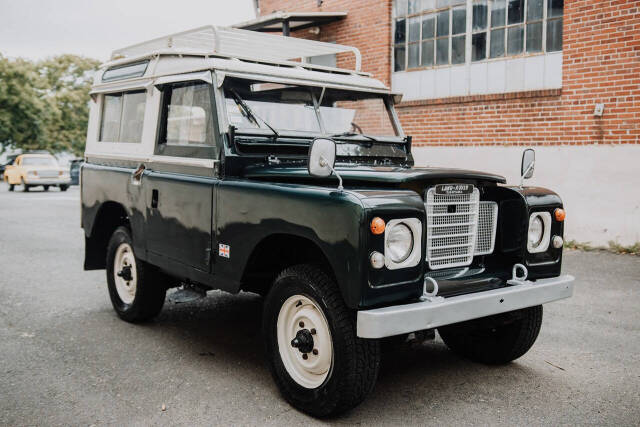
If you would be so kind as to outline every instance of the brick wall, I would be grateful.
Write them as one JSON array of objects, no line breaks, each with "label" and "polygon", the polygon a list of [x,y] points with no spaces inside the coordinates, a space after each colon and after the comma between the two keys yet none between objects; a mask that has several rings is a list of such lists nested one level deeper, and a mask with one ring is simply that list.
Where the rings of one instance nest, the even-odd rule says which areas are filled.
[{"label": "brick wall", "polygon": [[[302,12],[348,12],[347,17],[341,21],[321,26],[319,35],[313,35],[308,29],[292,32],[293,36],[348,45],[357,47],[362,55],[362,70],[371,73],[386,84],[390,86],[391,50],[391,0],[325,0],[319,8],[316,0],[259,0],[261,14],[269,14],[275,11]],[[353,55],[347,55],[338,57],[338,67],[353,68]]]},{"label": "brick wall", "polygon": [[[413,135],[415,145],[500,145],[504,144],[541,145],[570,144],[578,145],[599,143],[624,144],[640,144],[640,2],[636,0],[565,0],[563,47],[563,89],[492,95],[471,96],[408,102],[398,105],[398,112],[406,133]],[[363,69],[389,85],[390,81],[391,33],[391,0],[378,1],[366,0],[325,0],[319,8],[316,0],[260,0],[261,14],[269,14],[276,10],[295,11],[345,11],[349,14],[345,20],[323,26],[318,37],[304,29],[292,35],[357,46],[363,55]],[[605,108],[603,117],[594,116],[593,111],[596,103],[605,103]],[[338,58],[338,66],[351,66],[351,58]]]}]

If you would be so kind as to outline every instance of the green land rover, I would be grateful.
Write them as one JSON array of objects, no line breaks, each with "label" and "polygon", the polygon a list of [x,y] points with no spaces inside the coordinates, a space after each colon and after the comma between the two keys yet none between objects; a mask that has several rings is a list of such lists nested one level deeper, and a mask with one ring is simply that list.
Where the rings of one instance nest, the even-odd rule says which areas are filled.
[{"label": "green land rover", "polygon": [[[508,186],[503,177],[483,172],[444,168],[414,167],[410,137],[404,134],[393,105],[401,98],[379,81],[360,71],[360,53],[352,47],[208,26],[118,49],[96,75],[93,87],[85,162],[81,170],[82,226],[86,235],[85,270],[106,269],[109,295],[116,314],[129,323],[148,320],[160,312],[169,288],[180,287],[184,295],[218,289],[233,293],[247,290],[264,296],[262,327],[266,360],[283,397],[296,408],[318,417],[335,415],[359,404],[373,388],[379,370],[381,340],[396,341],[414,332],[430,337],[436,329],[450,350],[482,363],[505,364],[523,355],[535,342],[542,322],[542,304],[572,296],[573,277],[561,274],[564,211],[561,199],[553,191],[520,185]],[[319,55],[336,55],[340,64],[353,64],[351,69],[315,65],[307,58]],[[533,150],[525,150],[522,166],[523,179],[532,176],[535,162]]]}]

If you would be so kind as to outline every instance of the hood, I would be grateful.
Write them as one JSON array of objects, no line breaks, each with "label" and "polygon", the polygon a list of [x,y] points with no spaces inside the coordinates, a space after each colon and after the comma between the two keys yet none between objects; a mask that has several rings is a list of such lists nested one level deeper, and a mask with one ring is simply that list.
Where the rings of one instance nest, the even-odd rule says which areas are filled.
[{"label": "hood", "polygon": [[[337,165],[336,169],[346,184],[355,183],[377,185],[395,185],[429,181],[456,180],[470,180],[497,183],[506,183],[506,179],[502,176],[490,173],[458,169],[426,167],[415,167],[409,168],[377,166],[373,167],[365,166],[350,167]],[[306,166],[276,165],[268,166],[251,166],[245,169],[244,176],[249,179],[283,181],[325,181],[329,178],[320,178],[309,176]],[[335,177],[330,177],[333,182]]]}]

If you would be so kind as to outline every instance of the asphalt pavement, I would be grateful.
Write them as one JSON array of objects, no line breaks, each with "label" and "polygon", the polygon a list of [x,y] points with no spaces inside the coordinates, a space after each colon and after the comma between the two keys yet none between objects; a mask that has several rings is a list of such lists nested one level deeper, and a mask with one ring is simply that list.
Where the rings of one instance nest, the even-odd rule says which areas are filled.
[{"label": "asphalt pavement", "polygon": [[79,188],[73,187],[64,194],[57,190],[8,193],[6,185],[0,183],[0,425],[292,425],[332,423],[342,424],[525,425],[559,424],[638,425],[640,421],[640,257],[597,252],[566,251],[564,272],[577,276],[574,298],[546,305],[542,330],[534,347],[524,356],[508,366],[489,367],[458,358],[439,339],[405,346],[384,353],[378,383],[366,402],[344,416],[324,423],[295,411],[281,398],[263,361],[260,331],[261,299],[253,294],[232,295],[211,291],[206,299],[179,305],[168,303],[155,321],[139,326],[120,321],[109,304],[104,271],[83,272],[83,233],[80,227]]}]

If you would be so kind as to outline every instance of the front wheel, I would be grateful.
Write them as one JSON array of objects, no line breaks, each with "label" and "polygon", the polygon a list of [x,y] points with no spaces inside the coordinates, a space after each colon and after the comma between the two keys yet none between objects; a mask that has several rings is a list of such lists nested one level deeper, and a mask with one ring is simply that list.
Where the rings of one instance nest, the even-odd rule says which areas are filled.
[{"label": "front wheel", "polygon": [[49,185],[44,185],[43,187],[45,192],[48,191],[49,191]]},{"label": "front wheel", "polygon": [[270,370],[284,398],[294,407],[313,416],[322,417],[337,415],[358,405],[373,388],[377,377],[380,361],[380,349],[378,341],[361,339],[356,336],[355,312],[347,308],[335,283],[320,269],[307,265],[299,265],[284,270],[278,277],[266,298],[263,316],[263,334]]},{"label": "front wheel", "polygon": [[15,184],[9,184],[9,186],[8,191],[13,192],[15,187]]},{"label": "front wheel", "polygon": [[108,245],[106,258],[108,288],[111,301],[114,308],[119,317],[128,322],[141,322],[155,317],[162,309],[165,299],[167,287],[163,275],[152,266],[139,259],[135,255],[129,230],[125,227],[118,227],[113,234]]},{"label": "front wheel", "polygon": [[541,327],[543,311],[542,306],[535,306],[511,312],[452,325],[438,329],[440,336],[449,348],[462,356],[481,363],[490,364],[506,364],[524,355],[533,345],[539,333]]},{"label": "front wheel", "polygon": [[67,191],[68,187],[68,185],[60,185],[60,191],[64,192]]}]

